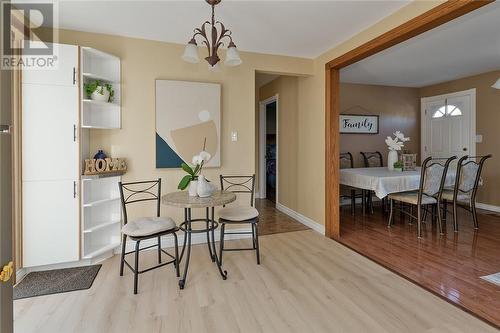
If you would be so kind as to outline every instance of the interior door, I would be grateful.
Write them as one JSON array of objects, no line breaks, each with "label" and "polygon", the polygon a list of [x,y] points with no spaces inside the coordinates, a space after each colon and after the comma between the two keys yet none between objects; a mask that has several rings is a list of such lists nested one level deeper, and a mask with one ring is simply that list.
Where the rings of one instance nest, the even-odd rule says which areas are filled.
[{"label": "interior door", "polygon": [[462,155],[475,155],[475,130],[474,126],[475,98],[475,91],[466,91],[451,94],[432,97],[422,99],[422,109],[424,113],[422,124],[422,138],[423,148],[422,155],[424,158],[429,156],[438,157],[449,157],[455,155],[460,158]]},{"label": "interior door", "polygon": [[[11,126],[11,101],[10,97],[11,79],[10,72],[2,70],[0,73],[0,170],[0,270],[12,260],[12,182],[11,145],[10,124]],[[0,282],[0,332],[12,332],[13,326],[12,285],[10,281],[5,282]]]},{"label": "interior door", "polygon": [[24,71],[22,89],[22,173],[23,209],[23,265],[27,267],[79,260],[79,210],[78,189],[79,175],[78,142],[78,87],[72,73],[78,62],[78,46],[62,45],[59,51],[59,64],[56,70]]}]

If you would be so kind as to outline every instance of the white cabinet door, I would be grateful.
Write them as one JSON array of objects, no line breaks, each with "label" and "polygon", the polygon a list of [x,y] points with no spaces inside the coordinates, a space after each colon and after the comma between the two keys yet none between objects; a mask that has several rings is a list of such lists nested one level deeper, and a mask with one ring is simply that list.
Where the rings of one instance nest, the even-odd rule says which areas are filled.
[{"label": "white cabinet door", "polygon": [[33,84],[54,85],[77,86],[78,74],[78,46],[61,44],[54,44],[54,53],[57,57],[54,68],[48,69],[24,70],[22,80],[23,83]]},{"label": "white cabinet door", "polygon": [[72,81],[72,71],[78,60],[77,47],[63,45],[59,51],[60,59],[57,69],[52,70],[24,71],[22,89],[22,133],[23,229],[23,265],[27,267],[79,260],[79,199],[77,195],[79,182],[78,127],[78,86]]},{"label": "white cabinet door", "polygon": [[74,261],[79,260],[79,245],[78,197],[74,195],[74,182],[70,180],[52,180],[48,181],[23,181],[23,266],[28,267]]}]

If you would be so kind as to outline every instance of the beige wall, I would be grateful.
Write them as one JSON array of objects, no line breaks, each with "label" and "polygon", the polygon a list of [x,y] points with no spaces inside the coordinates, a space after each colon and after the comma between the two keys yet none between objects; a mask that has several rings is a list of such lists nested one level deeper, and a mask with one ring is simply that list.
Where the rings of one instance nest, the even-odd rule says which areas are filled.
[{"label": "beige wall", "polygon": [[495,71],[460,79],[448,82],[426,87],[420,89],[420,93],[422,97],[428,97],[476,88],[476,134],[483,135],[483,142],[476,144],[476,154],[480,155],[493,154],[493,158],[487,161],[483,173],[484,184],[480,189],[478,193],[478,202],[491,205],[500,206],[500,147],[499,149],[500,137],[499,125],[500,123],[500,90],[491,88],[491,86],[500,76],[500,70]]},{"label": "beige wall", "polygon": [[[205,174],[209,179],[217,181],[219,174],[253,174],[255,170],[255,70],[279,73],[308,75],[312,73],[313,60],[281,56],[274,56],[242,52],[243,64],[233,68],[221,66],[221,72],[210,72],[204,60],[197,65],[186,63],[180,59],[184,45],[99,34],[62,30],[59,35],[60,42],[93,47],[115,55],[121,58],[122,84],[122,130],[93,130],[91,134],[91,151],[102,148],[113,156],[127,158],[129,169],[124,180],[137,180],[161,177],[164,181],[163,192],[174,191],[183,174],[179,169],[155,169],[155,79],[166,79],[222,83],[221,137],[222,168],[206,169]],[[179,220],[181,210],[162,207],[162,214],[170,215]],[[231,131],[238,131],[238,142],[232,142],[230,136]]]},{"label": "beige wall", "polygon": [[[297,185],[298,174],[297,171],[298,149],[298,142],[300,139],[298,135],[298,77],[282,76],[269,83],[259,89],[259,100],[262,101],[275,95],[278,94],[278,113],[277,117],[278,123],[278,202],[283,205],[297,211],[298,190]],[[256,126],[256,136],[259,136],[258,126]]]},{"label": "beige wall", "polygon": [[[94,47],[119,56],[122,60],[122,120],[123,130],[94,131],[92,146],[95,150],[101,146],[113,155],[130,159],[130,169],[124,179],[136,179],[156,177],[163,177],[166,182],[165,191],[174,190],[182,174],[177,170],[155,169],[154,150],[154,80],[158,78],[214,82],[222,83],[222,168],[210,170],[206,173],[209,178],[215,179],[219,173],[253,173],[255,169],[255,149],[256,145],[255,130],[256,119],[255,110],[255,71],[304,76],[298,78],[298,120],[297,135],[300,139],[297,144],[297,188],[296,211],[320,224],[324,224],[324,191],[325,63],[432,8],[443,1],[414,1],[397,12],[350,39],[313,60],[242,52],[243,64],[235,68],[222,68],[221,73],[213,73],[207,70],[206,64],[192,65],[181,61],[182,45],[99,34],[78,32],[65,30],[60,31],[60,42]],[[233,129],[239,132],[239,142],[230,142],[230,133]],[[162,213],[179,218],[178,210],[164,209]]]},{"label": "beige wall", "polygon": [[355,167],[360,167],[364,166],[362,158],[359,152],[364,151],[379,151],[383,154],[384,165],[387,165],[387,147],[385,143],[385,138],[393,134],[394,130],[399,130],[412,139],[406,143],[404,149],[417,154],[420,150],[420,127],[419,123],[420,115],[420,109],[419,90],[415,88],[394,87],[373,85],[356,84],[342,83],[340,87],[340,107],[341,113],[350,114],[362,114],[379,115],[379,134],[375,135],[359,134],[341,134],[340,138],[341,142],[341,152],[352,152],[355,163]]}]

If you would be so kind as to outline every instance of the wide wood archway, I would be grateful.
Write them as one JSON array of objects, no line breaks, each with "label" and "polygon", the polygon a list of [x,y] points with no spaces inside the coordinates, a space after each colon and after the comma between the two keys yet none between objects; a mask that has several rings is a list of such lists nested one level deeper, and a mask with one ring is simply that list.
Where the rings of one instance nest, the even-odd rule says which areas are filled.
[{"label": "wide wood archway", "polygon": [[339,163],[339,123],[338,118],[340,113],[339,106],[339,79],[340,69],[407,40],[477,9],[490,3],[495,0],[451,0],[441,4],[430,10],[395,28],[352,50],[339,57],[332,60],[325,65],[326,107],[325,114],[325,236],[338,240],[340,236]]}]

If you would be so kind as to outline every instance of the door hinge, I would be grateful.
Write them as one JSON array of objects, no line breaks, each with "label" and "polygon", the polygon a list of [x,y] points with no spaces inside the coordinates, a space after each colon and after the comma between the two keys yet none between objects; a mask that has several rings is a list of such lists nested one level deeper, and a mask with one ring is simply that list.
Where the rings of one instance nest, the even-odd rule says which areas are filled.
[{"label": "door hinge", "polygon": [[0,273],[0,281],[5,282],[9,281],[13,274],[14,270],[14,266],[12,261],[11,261],[6,265],[5,265]]}]

